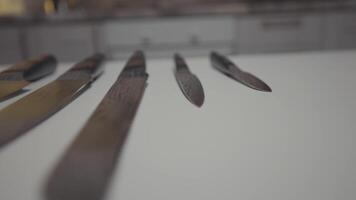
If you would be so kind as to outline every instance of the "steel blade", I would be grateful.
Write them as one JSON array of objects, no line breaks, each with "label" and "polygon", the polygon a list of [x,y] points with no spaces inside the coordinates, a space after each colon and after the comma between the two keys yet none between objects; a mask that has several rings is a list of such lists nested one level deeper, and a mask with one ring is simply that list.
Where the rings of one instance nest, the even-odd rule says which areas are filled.
[{"label": "steel blade", "polygon": [[5,98],[21,90],[25,87],[30,84],[30,82],[23,80],[21,81],[0,81],[0,102],[8,98]]},{"label": "steel blade", "polygon": [[218,52],[212,52],[210,56],[213,67],[233,79],[241,83],[246,86],[256,90],[267,92],[271,92],[272,90],[266,83],[254,75],[248,72],[246,72],[242,70],[226,57],[217,53]]},{"label": "steel blade", "polygon": [[181,90],[185,96],[190,102],[199,107],[203,105],[205,97],[202,85],[198,78],[194,75],[190,73],[182,72],[175,74],[178,84]]},{"label": "steel blade", "polygon": [[50,177],[45,192],[46,196],[48,200],[76,200],[80,199],[91,200],[100,200],[104,195],[108,183],[113,172],[119,155],[142,98],[145,89],[148,76],[144,70],[144,66],[135,65],[141,62],[136,62],[131,60],[122,72],[117,80],[106,95],[84,127],[65,154]]},{"label": "steel blade", "polygon": [[10,105],[1,110],[0,111],[0,148],[21,135],[46,119],[58,111],[73,100],[80,94],[87,89],[100,73],[102,68],[101,65],[104,59],[104,56],[100,54],[96,54],[78,63],[54,81],[41,88]]},{"label": "steel blade", "polygon": [[195,75],[191,73],[188,67],[188,66],[184,60],[180,55],[177,54],[173,57],[175,57],[176,66],[175,77],[180,88],[185,97],[193,104],[199,107],[203,105],[205,97],[204,90],[200,81]]},{"label": "steel blade", "polygon": [[0,147],[11,141],[49,117],[66,105],[85,89],[85,87],[90,80],[82,79],[84,80],[57,80],[51,83],[28,95],[0,111]]},{"label": "steel blade", "polygon": [[232,75],[230,76],[237,81],[253,89],[266,92],[272,92],[272,90],[267,84],[257,77],[247,72],[238,72],[230,74]]}]

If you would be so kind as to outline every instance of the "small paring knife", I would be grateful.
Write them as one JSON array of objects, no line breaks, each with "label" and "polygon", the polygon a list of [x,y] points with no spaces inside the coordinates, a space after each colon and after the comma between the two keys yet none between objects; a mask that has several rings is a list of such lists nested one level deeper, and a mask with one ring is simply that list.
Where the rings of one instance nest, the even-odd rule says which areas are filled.
[{"label": "small paring knife", "polygon": [[175,77],[178,84],[180,88],[184,95],[190,102],[198,107],[200,107],[203,105],[205,97],[204,90],[200,81],[194,74],[190,72],[188,66],[182,56],[178,54],[175,54],[174,57],[176,67],[175,70]]},{"label": "small paring knife", "polygon": [[37,58],[31,59],[14,65],[4,71],[0,72],[0,102],[8,99],[12,97],[32,82],[33,82],[51,74],[55,71],[57,64],[56,58],[52,55],[44,55]]},{"label": "small paring knife", "polygon": [[242,70],[236,65],[234,63],[224,56],[216,52],[212,52],[210,56],[211,62],[214,68],[228,76],[244,85],[253,89],[265,92],[272,92],[272,90],[267,84],[257,77],[248,72],[246,72]]}]

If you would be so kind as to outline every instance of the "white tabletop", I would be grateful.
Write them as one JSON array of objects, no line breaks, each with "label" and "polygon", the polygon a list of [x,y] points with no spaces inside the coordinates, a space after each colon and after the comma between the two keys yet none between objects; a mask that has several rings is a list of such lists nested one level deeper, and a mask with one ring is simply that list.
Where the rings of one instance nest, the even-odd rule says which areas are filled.
[{"label": "white tabletop", "polygon": [[[233,59],[244,69],[260,77],[272,87],[273,93],[265,93],[252,90],[228,78],[212,69],[207,57],[187,59],[192,71],[200,78],[206,93],[206,101],[201,109],[196,108],[185,99],[174,79],[172,59],[154,60],[148,58],[149,83],[109,189],[106,200],[201,200],[237,200],[352,200],[356,198],[356,63],[356,51],[339,52],[238,56]],[[77,99],[52,117],[0,151],[0,200],[41,200],[43,184],[60,157],[116,79],[125,62],[108,62],[105,74]],[[67,69],[70,65],[61,65],[56,74],[28,87],[32,89],[37,88],[55,78]],[[25,94],[0,104],[0,109]]]}]

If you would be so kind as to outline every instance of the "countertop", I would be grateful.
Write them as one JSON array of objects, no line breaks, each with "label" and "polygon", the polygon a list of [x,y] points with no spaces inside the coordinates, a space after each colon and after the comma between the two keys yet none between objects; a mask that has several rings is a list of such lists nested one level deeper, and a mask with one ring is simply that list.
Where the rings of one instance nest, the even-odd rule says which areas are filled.
[{"label": "countertop", "polygon": [[[107,195],[107,200],[134,200],[138,199],[155,200],[214,200],[218,199],[231,200],[333,200],[338,199],[347,200],[356,199],[356,94],[354,90],[356,83],[356,51],[344,51],[342,52],[317,52],[265,55],[236,56],[231,58],[242,68],[258,76],[272,87],[273,93],[265,93],[252,90],[228,78],[211,68],[208,57],[194,58],[186,58],[192,71],[200,78],[206,93],[206,101],[202,108],[196,108],[185,99],[174,79],[172,59],[154,60],[148,57],[148,86],[120,158]],[[48,175],[113,83],[124,66],[124,62],[107,62],[105,73],[89,89],[61,111],[4,148],[0,149],[0,199],[9,200],[41,200],[43,187]],[[31,85],[28,89],[35,89],[54,79],[68,68],[70,64],[62,64],[55,75]],[[27,93],[0,104],[1,108],[29,93]]]}]

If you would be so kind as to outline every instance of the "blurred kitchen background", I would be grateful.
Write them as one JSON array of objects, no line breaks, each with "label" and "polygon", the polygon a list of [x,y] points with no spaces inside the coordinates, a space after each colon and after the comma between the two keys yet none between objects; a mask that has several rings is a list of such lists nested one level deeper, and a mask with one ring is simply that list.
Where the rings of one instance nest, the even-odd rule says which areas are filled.
[{"label": "blurred kitchen background", "polygon": [[60,61],[77,61],[95,52],[104,52],[112,59],[119,59],[126,58],[133,50],[140,49],[145,50],[148,56],[159,57],[171,56],[175,52],[180,52],[187,56],[194,56],[205,55],[213,49],[228,54],[253,54],[304,51],[313,51],[340,50],[356,48],[356,0],[0,0],[0,64],[13,63],[26,58],[44,53],[54,53]]}]

